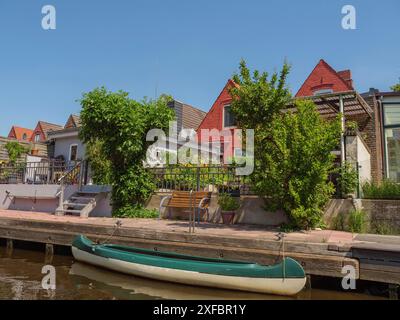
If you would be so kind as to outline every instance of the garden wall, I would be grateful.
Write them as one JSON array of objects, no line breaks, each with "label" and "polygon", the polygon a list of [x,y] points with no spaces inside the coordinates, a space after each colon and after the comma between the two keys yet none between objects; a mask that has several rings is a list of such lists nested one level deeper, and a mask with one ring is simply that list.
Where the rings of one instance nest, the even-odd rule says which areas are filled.
[{"label": "garden wall", "polygon": [[[57,185],[39,185],[17,184],[0,184],[0,209],[41,212],[50,213],[55,213],[56,210],[59,204],[59,199],[57,195],[61,186]],[[107,217],[111,217],[111,209],[109,197],[100,201],[90,216]],[[65,199],[69,198],[72,194],[78,190],[78,186],[67,186],[65,192]],[[98,186],[85,186],[83,189],[88,191],[95,190]]]},{"label": "garden wall", "polygon": [[365,212],[368,226],[370,231],[379,228],[392,229],[387,232],[400,230],[400,200],[391,200],[369,199],[360,199],[356,200],[348,199],[332,199],[329,203],[325,211],[324,220],[328,228],[333,228],[335,219],[339,214],[348,215],[352,210],[361,209]]},{"label": "garden wall", "polygon": [[368,215],[371,222],[382,222],[387,224],[395,229],[400,230],[400,200],[371,200],[363,199],[362,202],[362,206],[364,210]]},{"label": "garden wall", "polygon": [[[241,196],[242,205],[235,216],[234,223],[237,224],[259,225],[264,226],[278,226],[288,221],[286,215],[282,212],[265,212],[263,200],[256,196]],[[216,194],[213,194],[209,209],[209,217],[208,221],[214,223],[222,223],[222,219],[219,207],[217,202],[218,198]],[[167,218],[169,213],[172,219],[181,219],[183,220],[188,218],[188,214],[184,212],[186,210],[174,209],[168,209],[163,212],[162,217]],[[161,198],[169,194],[154,194],[146,205],[146,209],[159,209]],[[203,216],[201,220],[205,221],[207,217]]]}]

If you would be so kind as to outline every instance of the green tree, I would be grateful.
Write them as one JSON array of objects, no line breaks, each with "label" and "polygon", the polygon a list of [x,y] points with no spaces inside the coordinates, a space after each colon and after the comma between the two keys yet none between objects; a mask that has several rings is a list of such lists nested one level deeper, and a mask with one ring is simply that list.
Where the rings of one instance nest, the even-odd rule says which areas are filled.
[{"label": "green tree", "polygon": [[392,86],[391,89],[391,90],[396,92],[400,92],[400,81],[399,83]]},{"label": "green tree", "polygon": [[91,176],[95,184],[102,185],[110,185],[112,182],[112,177],[111,162],[105,155],[103,148],[103,142],[98,139],[92,139],[87,143],[86,152],[86,157],[89,162],[91,171]]},{"label": "green tree", "polygon": [[346,162],[339,168],[338,172],[339,174],[338,179],[338,183],[341,194],[341,195],[345,197],[355,192],[356,189],[358,185],[358,173],[356,169],[348,162]]},{"label": "green tree", "polygon": [[15,141],[11,141],[13,142],[8,142],[4,147],[7,151],[8,152],[9,160],[12,165],[15,165],[18,160],[24,154],[28,153],[29,151],[29,149],[23,146],[17,142]]},{"label": "green tree", "polygon": [[113,214],[117,215],[122,212],[140,207],[151,194],[155,187],[151,174],[143,167],[143,162],[146,158],[147,148],[154,142],[146,142],[146,136],[149,130],[156,128],[166,131],[173,116],[173,111],[166,105],[171,97],[163,96],[156,100],[150,100],[136,101],[128,97],[128,93],[120,91],[115,93],[108,91],[104,88],[99,88],[84,94],[81,100],[82,109],[81,113],[82,127],[80,135],[85,143],[92,142],[94,137],[102,142],[101,150],[105,158],[109,160],[111,184],[113,188],[112,195]]},{"label": "green tree", "polygon": [[230,91],[233,98],[232,107],[241,129],[255,129],[255,169],[251,179],[256,192],[265,199],[267,208],[271,210],[284,210],[290,218],[294,228],[309,228],[320,224],[324,206],[334,191],[333,185],[328,182],[328,176],[333,167],[333,157],[331,152],[338,143],[340,135],[340,123],[339,119],[328,122],[322,119],[311,101],[297,101],[296,106],[296,112],[287,112],[287,107],[292,98],[286,84],[286,80],[290,69],[288,65],[284,64],[280,73],[275,73],[269,78],[267,73],[261,73],[257,71],[251,74],[243,60],[240,65],[240,73],[233,78],[238,85]]}]

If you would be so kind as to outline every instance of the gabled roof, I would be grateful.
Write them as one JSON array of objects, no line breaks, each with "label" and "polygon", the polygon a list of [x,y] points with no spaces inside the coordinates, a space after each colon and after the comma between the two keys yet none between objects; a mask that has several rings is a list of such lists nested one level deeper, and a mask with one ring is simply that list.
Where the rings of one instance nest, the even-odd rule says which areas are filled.
[{"label": "gabled roof", "polygon": [[63,128],[63,126],[46,122],[44,121],[39,121],[37,127],[40,127],[41,130],[45,136],[46,141],[48,137],[48,133],[54,131],[62,130]]},{"label": "gabled roof", "polygon": [[[229,79],[226,84],[223,88],[215,101],[203,120],[199,125],[197,130],[206,129],[210,129],[215,128],[215,122],[213,118],[219,117],[218,116],[216,110],[220,107],[219,103],[221,99],[225,101],[226,100],[230,100],[232,99],[229,93],[229,89],[233,87],[241,87],[231,79]],[[220,123],[221,118],[216,121]]]},{"label": "gabled roof", "polygon": [[[33,130],[16,126],[12,126],[12,127],[8,136],[10,138],[14,138],[17,140],[25,141],[29,141],[33,133]],[[25,136],[25,140],[24,138]]]},{"label": "gabled roof", "polygon": [[192,128],[196,131],[200,124],[206,116],[206,112],[187,104],[183,104],[182,107],[182,124],[183,128]]},{"label": "gabled roof", "polygon": [[297,93],[295,97],[300,97],[313,96],[317,90],[330,89],[334,92],[345,92],[354,90],[351,77],[351,70],[345,70],[338,72],[331,67],[327,62],[321,59],[310,74],[301,87]]},{"label": "gabled roof", "polygon": [[71,114],[68,119],[66,125],[65,123],[64,129],[75,128],[77,128],[81,126],[81,121],[80,116],[73,114]]}]

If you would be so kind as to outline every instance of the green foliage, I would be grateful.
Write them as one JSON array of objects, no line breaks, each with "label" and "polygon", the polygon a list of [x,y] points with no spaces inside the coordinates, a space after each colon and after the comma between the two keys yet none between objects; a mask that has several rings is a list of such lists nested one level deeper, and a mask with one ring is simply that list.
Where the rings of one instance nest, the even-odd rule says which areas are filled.
[{"label": "green foliage", "polygon": [[385,220],[375,220],[371,222],[371,233],[382,235],[398,235],[400,234],[400,230],[394,226],[394,224],[389,221]]},{"label": "green foliage", "polygon": [[221,188],[228,187],[232,189],[238,186],[233,186],[235,167],[234,165],[230,166],[218,167],[206,165],[187,164],[185,165],[167,165],[164,170],[165,174],[161,178],[166,186],[182,190],[197,189],[197,175],[199,178],[199,185],[200,189],[206,188],[209,185],[213,185]]},{"label": "green foliage", "polygon": [[335,219],[333,227],[335,230],[344,231],[355,233],[364,233],[368,231],[368,227],[366,213],[362,210],[352,210],[346,214],[340,213]]},{"label": "green foliage", "polygon": [[91,170],[91,174],[94,184],[103,185],[110,185],[112,182],[112,170],[111,166],[112,166],[111,162],[105,155],[103,148],[103,143],[98,139],[92,139],[87,143],[86,152],[87,160],[89,161]]},{"label": "green foliage", "polygon": [[354,131],[358,129],[358,123],[355,121],[346,121],[346,129],[352,130]]},{"label": "green foliage", "polygon": [[94,136],[101,141],[101,152],[111,165],[109,175],[113,189],[112,194],[113,211],[118,214],[119,210],[140,207],[151,194],[155,187],[152,175],[143,165],[148,147],[155,142],[146,142],[146,136],[149,130],[157,128],[166,131],[173,116],[173,112],[167,105],[171,98],[163,95],[158,100],[150,100],[136,101],[128,97],[128,93],[120,91],[115,93],[108,91],[104,88],[98,88],[84,95],[81,101],[82,109],[81,114],[82,128],[80,133],[82,141],[90,144]]},{"label": "green foliage", "polygon": [[239,200],[226,193],[223,193],[219,195],[218,200],[218,204],[220,207],[222,211],[234,211],[240,208],[240,204]]},{"label": "green foliage", "polygon": [[130,206],[128,207],[120,208],[115,211],[114,214],[115,217],[126,218],[131,218],[150,219],[154,219],[159,217],[159,214],[157,210],[153,209],[146,209],[139,207],[134,207]]},{"label": "green foliage", "polygon": [[380,183],[371,182],[367,182],[362,186],[364,198],[369,199],[400,199],[400,184],[397,183],[390,180],[385,180]]},{"label": "green foliage", "polygon": [[12,142],[8,142],[4,147],[7,151],[8,152],[9,160],[12,165],[14,165],[22,155],[29,152],[29,149],[23,146],[17,142],[13,141]]},{"label": "green foliage", "polygon": [[391,88],[392,91],[396,92],[400,92],[400,83],[393,85]]},{"label": "green foliage", "polygon": [[338,180],[338,185],[339,185],[342,196],[346,196],[355,192],[355,190],[358,184],[358,174],[356,170],[350,163],[346,162],[339,168],[338,173],[339,173]]},{"label": "green foliage", "polygon": [[348,229],[348,225],[347,227],[348,221],[348,219],[346,219],[346,215],[342,213],[340,213],[334,218],[333,222],[332,227],[334,230],[343,231],[347,231]]},{"label": "green foliage", "polygon": [[246,129],[255,129],[255,170],[251,177],[255,191],[266,200],[267,208],[271,210],[283,209],[290,216],[292,225],[297,228],[309,228],[317,226],[321,223],[324,206],[334,191],[333,185],[328,182],[328,175],[333,166],[333,156],[330,152],[338,145],[341,130],[339,118],[329,122],[322,119],[311,101],[297,101],[296,106],[297,112],[283,112],[291,100],[291,96],[285,82],[290,68],[285,63],[279,75],[275,73],[268,80],[268,74],[255,71],[252,76],[244,61],[240,65],[240,74],[234,77],[235,82],[240,85],[230,91],[233,98],[232,109],[241,128]]},{"label": "green foliage", "polygon": [[366,231],[366,215],[364,211],[362,210],[354,210],[349,213],[348,224],[348,231],[352,232],[353,233],[362,233]]}]

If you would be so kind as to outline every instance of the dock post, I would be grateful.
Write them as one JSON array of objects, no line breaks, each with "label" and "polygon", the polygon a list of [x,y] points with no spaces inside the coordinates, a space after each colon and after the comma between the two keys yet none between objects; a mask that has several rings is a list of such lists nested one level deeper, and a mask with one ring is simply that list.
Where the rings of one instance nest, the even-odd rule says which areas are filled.
[{"label": "dock post", "polygon": [[6,241],[6,245],[7,251],[11,251],[12,253],[14,246],[14,244],[12,239],[7,239]]},{"label": "dock post", "polygon": [[45,249],[45,263],[50,264],[51,264],[53,259],[54,253],[54,245],[52,244],[48,244],[47,242]]},{"label": "dock post", "polygon": [[389,295],[389,299],[392,300],[399,300],[399,285],[395,284],[389,284],[388,287]]},{"label": "dock post", "polygon": [[312,288],[311,275],[306,275],[306,282],[305,289],[307,290],[311,290]]}]

